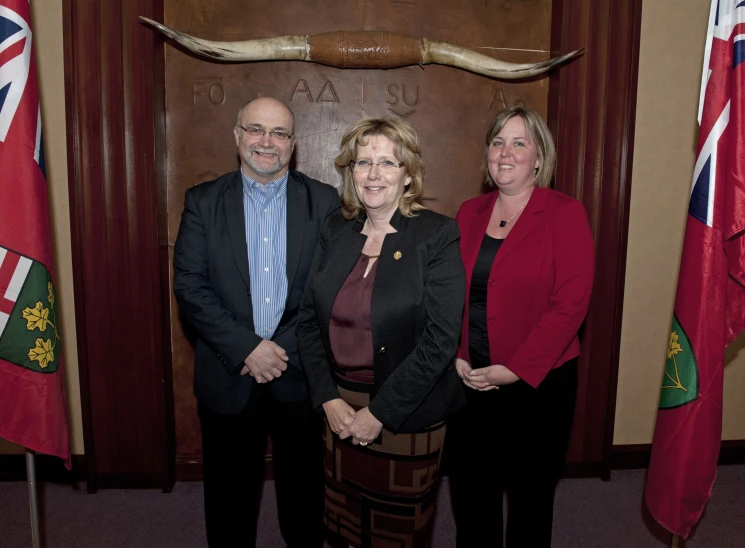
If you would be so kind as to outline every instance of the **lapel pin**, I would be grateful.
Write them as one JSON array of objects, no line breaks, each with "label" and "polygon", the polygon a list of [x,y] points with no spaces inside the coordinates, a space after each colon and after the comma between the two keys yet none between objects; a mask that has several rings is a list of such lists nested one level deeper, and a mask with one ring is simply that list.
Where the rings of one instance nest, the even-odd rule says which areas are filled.
[{"label": "lapel pin", "polygon": [[395,260],[399,260],[402,256],[402,253],[400,251],[396,251],[393,256]]}]

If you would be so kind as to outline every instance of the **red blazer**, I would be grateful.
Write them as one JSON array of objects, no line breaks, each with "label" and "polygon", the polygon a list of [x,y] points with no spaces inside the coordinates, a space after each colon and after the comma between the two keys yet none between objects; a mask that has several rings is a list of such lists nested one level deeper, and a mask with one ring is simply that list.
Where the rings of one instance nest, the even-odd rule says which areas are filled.
[{"label": "red blazer", "polygon": [[[552,369],[579,355],[580,347],[577,333],[587,313],[592,289],[594,262],[594,246],[586,212],[581,202],[552,189],[536,188],[528,204],[500,248],[492,266],[487,292],[487,326],[491,363],[504,365],[533,387],[537,387]],[[495,191],[463,203],[456,217],[461,231],[460,249],[466,272],[466,294],[469,298],[472,273],[499,191]],[[458,357],[470,362],[468,347],[468,306],[466,304]]]}]

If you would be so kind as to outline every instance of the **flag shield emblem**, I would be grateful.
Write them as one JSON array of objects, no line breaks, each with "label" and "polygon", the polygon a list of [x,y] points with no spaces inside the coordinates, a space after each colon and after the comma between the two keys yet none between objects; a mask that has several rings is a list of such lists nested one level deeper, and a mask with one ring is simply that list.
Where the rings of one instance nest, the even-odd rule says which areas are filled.
[{"label": "flag shield emblem", "polygon": [[678,318],[674,315],[669,341],[659,407],[661,409],[669,409],[682,406],[695,401],[699,394],[699,383],[698,366],[696,358],[687,335],[679,323]]},{"label": "flag shield emblem", "polygon": [[0,247],[0,359],[23,368],[40,373],[54,373],[59,365],[61,353],[61,343],[58,331],[58,315],[56,294],[51,275],[44,265]]}]

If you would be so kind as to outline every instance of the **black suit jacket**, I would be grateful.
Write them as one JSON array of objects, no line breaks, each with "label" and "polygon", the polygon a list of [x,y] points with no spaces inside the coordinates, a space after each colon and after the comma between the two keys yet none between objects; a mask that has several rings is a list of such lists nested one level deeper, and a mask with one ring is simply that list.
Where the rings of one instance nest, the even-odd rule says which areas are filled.
[{"label": "black suit jacket", "polygon": [[[186,192],[184,209],[174,251],[174,291],[183,318],[196,332],[194,388],[199,401],[217,412],[226,414],[237,413],[246,405],[254,382],[253,377],[240,375],[244,360],[262,340],[254,331],[254,327],[244,215],[242,178],[238,170],[211,181],[195,186]],[[321,229],[326,218],[339,209],[340,201],[336,190],[299,172],[290,171],[287,184],[287,265],[288,293],[284,312],[272,340],[286,350],[291,365],[280,378],[269,384],[280,400],[291,401],[306,398],[308,394],[297,349],[295,330],[298,309]]]},{"label": "black suit jacket", "polygon": [[[466,403],[461,382],[455,371],[454,364],[465,298],[465,277],[459,251],[459,230],[454,220],[426,209],[410,219],[396,212],[390,223],[398,232],[386,235],[377,267],[371,300],[371,324],[374,353],[374,389],[369,407],[372,414],[393,432],[416,432],[440,421]],[[314,407],[339,397],[331,367],[332,355],[330,348],[329,326],[332,307],[337,294],[361,253],[367,237],[361,233],[363,223],[359,220],[347,221],[337,214],[329,219],[323,231],[300,310],[298,325],[298,341]]]}]

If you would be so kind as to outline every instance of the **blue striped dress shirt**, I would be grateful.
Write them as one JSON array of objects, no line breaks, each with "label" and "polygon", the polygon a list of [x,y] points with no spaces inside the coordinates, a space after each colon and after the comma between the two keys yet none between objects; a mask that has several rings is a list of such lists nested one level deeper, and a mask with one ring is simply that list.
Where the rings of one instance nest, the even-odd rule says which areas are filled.
[{"label": "blue striped dress shirt", "polygon": [[265,185],[249,178],[241,170],[244,193],[244,214],[255,333],[265,339],[271,339],[283,314],[287,296],[288,285],[286,271],[287,230],[286,225],[287,206],[286,199],[288,174],[277,180]]}]

